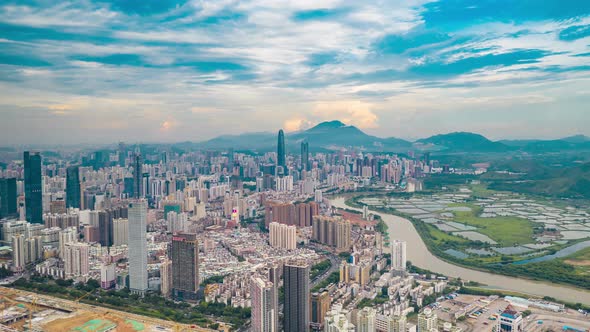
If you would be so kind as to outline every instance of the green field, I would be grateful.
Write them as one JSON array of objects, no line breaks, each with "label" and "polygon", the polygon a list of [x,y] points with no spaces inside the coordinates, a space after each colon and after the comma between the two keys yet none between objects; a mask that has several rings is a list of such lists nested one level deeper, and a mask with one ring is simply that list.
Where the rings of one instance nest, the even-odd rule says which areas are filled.
[{"label": "green field", "polygon": [[586,248],[575,253],[574,254],[563,259],[564,263],[574,266],[576,273],[586,276],[590,276],[590,248]]},{"label": "green field", "polygon": [[489,237],[502,246],[510,246],[530,243],[534,241],[533,223],[525,219],[517,217],[502,217],[486,218],[478,217],[481,211],[481,207],[471,204],[453,204],[453,206],[462,206],[471,208],[471,211],[455,211],[453,220],[457,222],[477,227],[477,231]]}]

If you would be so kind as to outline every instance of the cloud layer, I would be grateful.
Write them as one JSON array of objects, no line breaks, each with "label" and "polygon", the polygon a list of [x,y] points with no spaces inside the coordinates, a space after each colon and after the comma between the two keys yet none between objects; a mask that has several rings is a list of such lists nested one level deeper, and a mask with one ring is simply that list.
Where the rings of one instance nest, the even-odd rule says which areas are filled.
[{"label": "cloud layer", "polygon": [[231,0],[91,1],[8,1],[0,3],[0,141],[8,144],[48,142],[52,143],[202,140],[216,135],[254,131],[274,131],[283,125],[287,131],[301,130],[321,121],[337,119],[381,136],[416,137],[457,130],[478,131],[493,138],[516,137],[555,137],[579,133],[589,134],[590,74],[590,2],[574,0],[523,1],[457,0],[342,1],[338,0],[284,2],[264,0],[236,1]]}]

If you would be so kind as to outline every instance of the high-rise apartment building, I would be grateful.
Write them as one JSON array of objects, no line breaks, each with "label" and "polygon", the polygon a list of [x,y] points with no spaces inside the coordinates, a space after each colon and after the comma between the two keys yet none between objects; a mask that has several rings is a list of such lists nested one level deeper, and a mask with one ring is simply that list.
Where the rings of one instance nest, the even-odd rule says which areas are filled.
[{"label": "high-rise apartment building", "polygon": [[292,250],[296,249],[297,236],[296,233],[296,226],[290,225],[280,224],[276,222],[272,222],[269,226],[269,237],[270,245],[275,248],[279,248],[283,249]]},{"label": "high-rise apartment building", "polygon": [[[356,332],[376,332],[375,324],[375,320],[377,312],[374,308],[369,307],[365,307],[357,312],[357,317]],[[384,330],[388,332],[390,331]]]},{"label": "high-rise apartment building", "polygon": [[14,216],[18,215],[17,204],[17,183],[16,178],[0,178],[0,218]]},{"label": "high-rise apartment building", "polygon": [[309,327],[310,305],[310,267],[308,263],[301,260],[297,260],[285,264],[283,269],[284,287],[284,305],[283,328],[283,332],[296,332],[307,331]]},{"label": "high-rise apartment building", "polygon": [[132,292],[143,295],[148,288],[147,255],[147,241],[146,237],[147,229],[147,202],[144,200],[136,200],[129,204],[128,217],[129,229],[128,236],[129,276],[129,287]]},{"label": "high-rise apartment building", "polygon": [[171,295],[172,287],[172,267],[171,260],[167,259],[160,265],[161,293],[162,297],[168,297]]},{"label": "high-rise apartment building", "polygon": [[406,252],[406,241],[394,240],[391,243],[391,259],[392,269],[396,270],[405,271],[406,269],[406,263],[407,259]]},{"label": "high-rise apartment building", "polygon": [[196,234],[181,234],[173,235],[171,246],[172,274],[172,295],[175,299],[179,300],[196,301],[199,288],[199,249],[198,242],[196,238]]},{"label": "high-rise apartment building", "polygon": [[113,246],[119,246],[128,244],[129,224],[128,219],[125,218],[113,219]]},{"label": "high-rise apartment building", "polygon": [[25,238],[24,234],[17,234],[12,237],[12,266],[15,271],[23,271],[27,263],[26,260]]},{"label": "high-rise apartment building", "polygon": [[43,216],[43,197],[42,176],[41,155],[38,153],[32,153],[28,151],[24,151],[24,175],[26,220],[32,223],[43,223],[42,214]]},{"label": "high-rise apartment building", "polygon": [[64,262],[64,266],[65,274],[67,278],[83,276],[88,275],[89,271],[89,245],[85,243],[71,243],[65,245]]},{"label": "high-rise apartment building", "polygon": [[275,325],[277,321],[278,312],[278,308],[274,299],[276,295],[276,288],[273,283],[259,276],[255,276],[251,278],[250,283],[251,288],[250,291],[252,306],[252,314],[251,318],[253,331],[262,332],[279,332],[279,327]]},{"label": "high-rise apartment building", "polygon": [[79,166],[71,166],[66,169],[66,208],[81,208],[81,183],[79,173]]},{"label": "high-rise apartment building", "polygon": [[337,217],[318,216],[317,218],[314,218],[314,222],[312,226],[312,238],[316,241],[323,244],[334,247],[338,250],[349,250],[351,243],[351,226],[350,221]]},{"label": "high-rise apartment building", "polygon": [[423,312],[418,315],[418,322],[417,326],[418,328],[417,332],[431,332],[431,330],[435,329],[435,331],[438,327],[438,319],[436,313],[435,313],[429,308],[425,308]]},{"label": "high-rise apartment building", "polygon": [[375,318],[375,331],[394,332],[407,332],[407,319],[405,315],[384,315],[378,314]]},{"label": "high-rise apartment building", "polygon": [[326,314],[329,310],[331,302],[330,296],[328,292],[324,290],[319,291],[311,294],[311,306],[310,325],[314,331],[322,331]]},{"label": "high-rise apartment building", "polygon": [[78,242],[78,234],[76,228],[72,227],[70,227],[63,230],[59,231],[59,257],[63,259],[65,254],[66,245]]}]

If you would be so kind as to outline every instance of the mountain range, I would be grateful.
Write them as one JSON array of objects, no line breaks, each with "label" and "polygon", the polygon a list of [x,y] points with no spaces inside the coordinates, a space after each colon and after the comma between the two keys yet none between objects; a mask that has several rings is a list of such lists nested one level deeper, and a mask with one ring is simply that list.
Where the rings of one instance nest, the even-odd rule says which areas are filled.
[{"label": "mountain range", "polygon": [[[324,122],[306,130],[285,134],[286,149],[293,151],[299,151],[300,143],[306,141],[310,143],[310,150],[319,151],[336,150],[353,147],[361,148],[367,151],[400,152],[406,152],[411,149],[415,149],[423,151],[436,151],[452,153],[491,152],[500,152],[521,151],[534,153],[553,152],[568,150],[590,149],[590,137],[578,135],[555,140],[510,140],[492,141],[482,135],[466,132],[456,132],[432,136],[427,138],[419,139],[413,142],[394,137],[382,138],[367,134],[356,127],[335,120]],[[277,139],[277,133],[260,132],[235,135],[224,135],[196,144],[200,147],[212,149],[231,148],[243,150],[272,151],[276,149]]]}]

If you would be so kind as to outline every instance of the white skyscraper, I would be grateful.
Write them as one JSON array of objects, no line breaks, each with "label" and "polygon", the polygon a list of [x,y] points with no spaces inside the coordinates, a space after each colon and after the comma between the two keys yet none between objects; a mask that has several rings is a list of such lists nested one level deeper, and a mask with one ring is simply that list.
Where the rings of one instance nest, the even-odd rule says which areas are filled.
[{"label": "white skyscraper", "polygon": [[144,200],[137,200],[129,204],[128,217],[128,237],[129,275],[129,287],[132,292],[143,295],[148,288],[147,255],[146,225],[147,217],[147,202]]},{"label": "white skyscraper", "polygon": [[393,240],[391,244],[391,253],[392,269],[397,270],[406,270],[406,260],[407,262],[406,253],[406,242],[398,240]]}]

